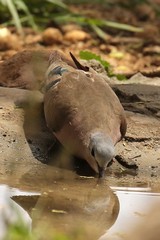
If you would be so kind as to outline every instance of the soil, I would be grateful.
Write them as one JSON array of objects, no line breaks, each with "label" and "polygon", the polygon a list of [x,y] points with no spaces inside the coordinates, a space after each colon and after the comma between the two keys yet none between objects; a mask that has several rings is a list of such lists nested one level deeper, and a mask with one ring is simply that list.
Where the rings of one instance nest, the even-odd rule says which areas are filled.
[{"label": "soil", "polygon": [[[55,167],[59,167],[60,158],[67,158],[67,154],[65,155],[61,147],[56,144],[54,146],[55,140],[47,128],[45,122],[43,110],[43,93],[37,90],[26,90],[22,89],[1,87],[0,89],[1,107],[0,105],[1,117],[0,125],[1,129],[1,155],[4,165],[2,164],[3,168],[1,168],[1,177],[5,179],[8,178],[6,172],[18,171],[16,174],[16,181],[18,181],[18,173],[22,177],[28,167],[32,169],[34,165],[41,168],[45,168],[43,163],[48,163]],[[120,142],[117,146],[117,153],[123,156],[130,161],[130,159],[136,162],[139,168],[136,172],[131,172],[128,170],[121,170],[120,165],[114,163],[108,170],[106,174],[106,181],[111,185],[117,185],[122,184],[135,186],[143,184],[148,185],[159,182],[159,175],[160,147],[159,149],[160,135],[160,85],[150,85],[144,84],[146,78],[141,77],[142,83],[136,84],[125,82],[120,85],[118,81],[111,85],[118,96],[126,112],[128,127],[127,133],[123,141]],[[83,163],[80,169],[74,168],[73,170],[78,172],[83,175],[87,175],[92,173],[85,171],[86,167]],[[34,174],[30,179],[29,183],[35,175]],[[12,68],[10,68],[10,75],[12,72]],[[32,170],[28,170],[32,175]],[[24,168],[23,164],[28,166]],[[16,167],[15,162],[19,165]],[[50,147],[54,144],[53,148]],[[129,180],[133,177],[132,181]],[[21,67],[19,69],[21,72]],[[22,163],[22,168],[20,167]]]},{"label": "soil", "polygon": [[[17,157],[14,157],[17,162],[21,162],[18,149],[22,148],[25,161],[29,162],[33,159],[33,164],[42,166],[37,159],[43,162],[47,162],[46,152],[48,147],[53,141],[53,137],[46,128],[43,113],[43,77],[45,73],[49,56],[53,48],[57,48],[67,53],[70,51],[77,55],[79,51],[87,49],[99,54],[105,59],[111,63],[115,72],[120,73],[134,75],[125,81],[119,81],[114,77],[110,78],[106,77],[107,80],[120,99],[126,111],[128,124],[127,137],[117,146],[127,158],[133,158],[139,164],[139,169],[136,176],[132,177],[118,167],[118,172],[112,171],[113,165],[105,176],[110,185],[122,183],[135,185],[142,180],[148,184],[159,180],[159,169],[160,145],[159,141],[160,125],[159,119],[160,115],[160,80],[158,70],[159,55],[158,50],[159,43],[158,41],[160,33],[158,26],[159,17],[153,9],[153,6],[144,4],[134,6],[134,11],[118,4],[114,8],[108,5],[103,6],[99,5],[90,11],[90,5],[71,5],[71,10],[75,12],[83,10],[86,15],[90,17],[102,17],[106,19],[106,11],[108,11],[107,20],[121,21],[145,28],[143,32],[137,33],[114,30],[110,28],[106,28],[105,30],[109,37],[106,41],[99,38],[88,29],[79,26],[74,24],[67,24],[58,28],[47,28],[42,32],[37,34],[31,29],[25,27],[25,39],[17,34],[14,28],[5,29],[5,34],[0,36],[0,44],[1,48],[0,55],[1,59],[0,70],[0,85],[3,87],[0,89],[1,105],[0,110],[2,115],[0,123],[1,131],[1,157],[5,164],[1,174],[2,178],[6,179],[6,172],[11,171],[8,166],[13,164],[13,156],[12,152],[13,148]],[[146,77],[140,73],[134,74],[135,71],[146,72],[155,77]],[[34,101],[32,104],[29,99],[34,97]],[[141,10],[141,18],[137,13]],[[112,178],[118,173],[118,178]],[[130,181],[129,178],[134,178],[134,181]],[[152,29],[152,34],[147,30]],[[28,90],[21,90],[17,88],[22,88]],[[36,94],[30,90],[36,90]],[[55,38],[58,30],[59,35]],[[21,143],[23,147],[17,146]],[[73,31],[79,31],[74,34]],[[31,114],[33,118],[29,119]],[[19,172],[20,176],[24,174]]]}]

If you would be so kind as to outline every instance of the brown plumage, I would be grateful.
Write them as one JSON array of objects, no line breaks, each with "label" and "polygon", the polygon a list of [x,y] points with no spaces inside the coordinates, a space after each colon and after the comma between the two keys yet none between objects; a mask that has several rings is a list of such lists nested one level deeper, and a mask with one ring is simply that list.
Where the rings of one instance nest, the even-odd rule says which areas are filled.
[{"label": "brown plumage", "polygon": [[125,134],[127,125],[124,110],[119,100],[109,85],[92,68],[87,72],[77,69],[73,63],[65,61],[63,55],[55,50],[50,59],[50,65],[46,74],[46,92],[44,98],[44,109],[46,121],[49,128],[54,134],[56,137],[69,152],[75,156],[85,159],[94,170],[99,173],[107,167],[109,163],[115,155],[114,147],[118,141],[120,141]]}]

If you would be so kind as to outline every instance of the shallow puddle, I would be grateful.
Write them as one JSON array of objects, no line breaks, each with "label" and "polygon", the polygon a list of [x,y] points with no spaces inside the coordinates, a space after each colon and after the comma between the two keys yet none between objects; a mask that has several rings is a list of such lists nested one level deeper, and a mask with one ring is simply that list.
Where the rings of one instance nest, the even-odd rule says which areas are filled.
[{"label": "shallow puddle", "polygon": [[[101,235],[105,233],[106,229],[109,229],[115,221],[117,217],[119,210],[119,204],[118,200],[116,196],[113,192],[107,185],[102,182],[100,182],[95,179],[82,178],[77,180],[75,180],[73,185],[66,182],[53,184],[51,188],[41,192],[42,193],[33,193],[27,192],[25,196],[25,192],[17,191],[13,190],[12,199],[22,206],[30,215],[32,219],[32,225],[33,231],[41,237],[49,239],[57,232],[69,236],[69,239],[98,239]],[[45,236],[46,233],[50,235]]]},{"label": "shallow puddle", "polygon": [[146,229],[147,225],[146,222],[149,221],[151,226],[152,226],[149,230],[150,239],[155,239],[150,236],[154,233],[155,234],[156,229],[154,226],[158,224],[160,228],[160,217],[158,219],[154,217],[154,221],[151,221],[151,217],[156,214],[157,216],[157,210],[160,215],[160,193],[156,193],[152,192],[150,188],[127,188],[122,187],[116,188],[111,188],[114,190],[118,198],[120,206],[120,210],[116,221],[103,237],[100,238],[100,240],[113,240],[144,239],[140,237],[141,235],[146,238]]},{"label": "shallow puddle", "polygon": [[[11,198],[28,212],[32,219],[32,228],[34,233],[38,234],[38,239],[46,237],[49,239],[56,232],[67,234],[72,239],[76,238],[79,239],[124,240],[132,239],[134,233],[134,239],[140,239],[137,234],[143,234],[146,230],[144,227],[155,212],[160,215],[160,193],[153,193],[150,188],[138,188],[114,187],[108,188],[104,183],[99,183],[93,179],[82,179],[74,183],[74,187],[68,184],[59,185],[52,189],[44,192],[27,192],[19,190],[20,189],[11,188]],[[153,217],[155,224],[160,224],[160,216],[158,219]]]}]

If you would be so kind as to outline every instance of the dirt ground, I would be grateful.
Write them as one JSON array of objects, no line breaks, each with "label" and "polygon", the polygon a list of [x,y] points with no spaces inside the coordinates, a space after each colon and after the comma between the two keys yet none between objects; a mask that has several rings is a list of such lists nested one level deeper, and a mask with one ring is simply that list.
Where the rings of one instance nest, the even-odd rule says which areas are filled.
[{"label": "dirt ground", "polygon": [[[84,164],[80,165],[77,172],[77,167],[72,169],[61,169],[58,164],[60,160],[67,157],[61,149],[54,144],[52,154],[48,155],[47,150],[54,141],[53,136],[48,130],[45,124],[43,110],[43,94],[37,91],[14,88],[0,87],[0,147],[1,157],[0,182],[23,190],[41,193],[41,196],[28,197],[26,196],[13,198],[31,214],[35,231],[41,232],[42,236],[51,229],[51,226],[58,231],[70,234],[79,226],[83,232],[80,239],[88,238],[97,239],[114,223],[118,215],[119,209],[119,203],[117,198],[108,186],[115,187],[150,187],[153,192],[160,192],[160,180],[159,176],[160,172],[160,121],[159,117],[160,105],[160,87],[155,80],[155,86],[144,84],[143,80],[148,81],[141,76],[141,83],[137,84],[122,84],[116,83],[112,86],[119,97],[126,111],[128,127],[126,137],[117,146],[117,153],[123,155],[126,159],[135,161],[139,168],[138,170],[134,171],[122,169],[120,165],[115,161],[107,171],[103,182],[99,182],[98,178],[93,178],[94,175],[88,175],[89,172]],[[55,209],[59,209],[60,213],[54,219],[53,210],[57,214]],[[86,207],[90,210],[90,214],[86,213]],[[101,223],[97,225],[97,220],[101,219]],[[97,207],[95,212],[95,202]]]},{"label": "dirt ground", "polygon": [[[106,177],[106,181],[111,185],[147,185],[159,181],[160,142],[160,99],[159,56],[159,44],[158,40],[160,35],[158,25],[158,16],[151,6],[143,4],[135,7],[133,13],[130,8],[125,8],[119,5],[112,7],[106,6],[102,8],[100,5],[90,11],[90,5],[81,5],[71,6],[72,11],[76,12],[83,9],[85,14],[90,17],[96,16],[109,20],[120,21],[138,26],[143,28],[143,32],[135,33],[106,28],[105,30],[108,37],[105,41],[99,38],[88,29],[74,24],[68,24],[52,29],[47,27],[42,33],[35,33],[32,29],[25,28],[25,39],[17,34],[14,28],[6,29],[1,29],[6,33],[0,34],[0,55],[1,59],[0,70],[0,94],[1,102],[0,111],[2,116],[0,121],[1,141],[1,158],[4,163],[1,174],[2,180],[7,178],[6,173],[12,172],[9,166],[14,166],[15,160],[20,170],[17,175],[23,176],[24,172],[32,165],[40,169],[47,166],[40,162],[46,163],[47,159],[46,152],[49,145],[54,141],[52,136],[48,131],[45,125],[42,103],[43,101],[43,89],[44,75],[47,67],[49,55],[53,49],[59,49],[68,54],[69,50],[78,56],[80,50],[89,50],[101,55],[103,59],[109,61],[112,66],[115,73],[122,73],[129,77],[127,81],[117,81],[115,78],[109,79],[110,84],[122,103],[126,111],[128,126],[127,134],[125,138],[117,147],[117,153],[122,153],[126,158],[135,160],[139,166],[139,170],[135,173],[130,173],[126,170],[122,170],[114,163],[107,172]],[[74,33],[75,30],[81,30],[81,37],[78,38],[78,33]],[[141,18],[136,13],[141,12]],[[22,163],[27,167],[20,167]],[[35,95],[32,91],[38,90]],[[26,50],[22,54],[20,50]],[[107,10],[107,18],[105,14]],[[18,56],[14,54],[18,52]],[[29,89],[24,90],[18,88]],[[35,52],[33,55],[33,48]]]},{"label": "dirt ground", "polygon": [[[29,172],[30,178],[27,183],[32,181],[35,177],[34,166],[36,169],[36,176],[41,174],[42,169],[48,167],[43,163],[46,163],[48,159],[47,150],[54,141],[53,137],[46,127],[43,114],[43,108],[42,104],[43,100],[43,95],[38,91],[34,91],[12,88],[5,88],[1,87],[0,92],[1,104],[0,108],[1,116],[0,127],[1,135],[1,181],[8,182],[11,176],[15,174],[15,168],[16,170],[16,178],[10,182],[18,184],[22,183],[19,178],[24,178],[25,173]],[[135,161],[140,168],[135,172],[131,172],[127,170],[122,170],[118,164],[114,163],[107,171],[105,179],[109,185],[120,185],[131,186],[152,185],[155,187],[159,185],[160,162],[160,149],[159,145],[160,139],[160,122],[159,118],[160,110],[160,86],[156,85],[144,85],[143,80],[141,84],[114,84],[113,88],[119,97],[126,111],[128,126],[127,134],[124,140],[117,145],[117,153],[123,155],[127,159],[131,159]],[[56,165],[56,161],[59,161],[60,153],[62,151],[57,150],[57,146],[55,146],[55,152],[52,157],[56,159],[52,165]],[[57,171],[57,167],[50,166],[53,172]],[[84,168],[83,166],[81,173],[85,175]]]},{"label": "dirt ground", "polygon": [[56,48],[61,49],[64,53],[72,52],[78,57],[81,50],[87,50],[99,54],[103,59],[108,61],[112,66],[115,73],[120,73],[125,74],[128,76],[140,71],[148,75],[154,75],[159,76],[159,70],[160,57],[159,55],[160,49],[159,12],[159,0],[153,0],[146,3],[141,0],[139,4],[126,0],[123,1],[115,0],[113,1],[105,1],[110,3],[109,4],[105,4],[88,3],[90,4],[85,3],[69,5],[70,10],[74,15],[81,13],[84,17],[97,19],[98,18],[106,20],[130,25],[134,27],[137,27],[143,31],[127,31],[110,27],[101,27],[105,34],[103,39],[98,36],[89,25],[85,24],[80,25],[76,23],[70,22],[63,23],[58,25],[54,22],[48,22],[48,23],[43,31],[36,32],[28,27],[24,28],[24,36],[19,35],[14,27],[0,29],[0,61],[7,59],[23,49],[39,49],[43,50]]}]

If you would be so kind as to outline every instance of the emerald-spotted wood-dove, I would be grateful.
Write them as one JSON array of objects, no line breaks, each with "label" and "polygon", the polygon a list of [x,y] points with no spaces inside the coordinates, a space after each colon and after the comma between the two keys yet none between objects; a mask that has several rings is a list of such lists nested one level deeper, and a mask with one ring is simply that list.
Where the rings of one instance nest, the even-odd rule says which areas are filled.
[{"label": "emerald-spotted wood-dove", "polygon": [[73,155],[86,160],[91,167],[102,176],[104,171],[115,155],[115,144],[122,139],[126,132],[127,125],[124,110],[119,100],[111,88],[101,76],[93,70],[86,67],[81,66],[72,54],[72,57],[76,64],[70,61],[64,61],[64,57],[62,53],[58,51],[53,51],[49,61],[49,67],[46,74],[46,90],[44,98],[44,109],[47,125],[64,147]]}]

